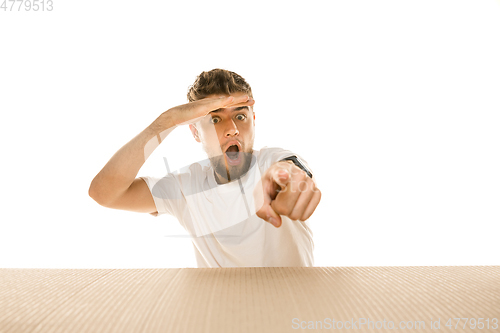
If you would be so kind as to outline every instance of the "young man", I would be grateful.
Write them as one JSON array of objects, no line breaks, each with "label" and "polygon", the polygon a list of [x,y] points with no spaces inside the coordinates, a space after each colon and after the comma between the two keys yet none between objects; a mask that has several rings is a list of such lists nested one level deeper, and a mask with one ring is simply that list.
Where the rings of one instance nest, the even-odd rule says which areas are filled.
[{"label": "young man", "polygon": [[[306,220],[312,215],[321,199],[321,193],[306,161],[298,155],[284,149],[264,147],[260,150],[253,150],[255,127],[254,101],[250,85],[236,73],[220,69],[200,73],[188,93],[189,103],[175,107],[164,112],[151,124],[116,153],[93,180],[88,193],[96,202],[105,207],[147,213],[156,216],[164,214],[174,215],[192,237],[198,267],[240,267],[310,266],[314,266],[312,232]],[[196,141],[201,143],[208,157],[208,161],[202,161],[162,178],[148,177],[136,177],[139,170],[154,150],[174,128],[184,124],[188,125]]]}]

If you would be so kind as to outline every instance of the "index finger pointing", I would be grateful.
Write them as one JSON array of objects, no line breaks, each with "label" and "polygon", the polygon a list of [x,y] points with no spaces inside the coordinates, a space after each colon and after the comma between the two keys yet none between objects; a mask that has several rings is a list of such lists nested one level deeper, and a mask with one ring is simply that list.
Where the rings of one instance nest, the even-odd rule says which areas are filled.
[{"label": "index finger pointing", "polygon": [[273,181],[279,185],[280,185],[281,188],[284,189],[289,181],[291,177],[290,178],[290,174],[288,170],[283,168],[280,168],[273,173]]}]

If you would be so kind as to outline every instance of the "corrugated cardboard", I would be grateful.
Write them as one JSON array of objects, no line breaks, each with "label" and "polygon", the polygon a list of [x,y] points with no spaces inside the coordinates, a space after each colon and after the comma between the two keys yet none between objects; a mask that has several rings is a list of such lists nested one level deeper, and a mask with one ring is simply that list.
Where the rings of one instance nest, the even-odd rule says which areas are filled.
[{"label": "corrugated cardboard", "polygon": [[[422,267],[277,267],[148,269],[0,269],[0,332],[212,332],[216,333],[233,332],[409,332],[500,332],[500,266],[426,266]],[[471,318],[476,319],[476,329],[471,329]],[[409,328],[404,329],[398,328],[402,321]],[[483,328],[478,330],[480,317]],[[390,330],[390,320],[394,326]]]}]

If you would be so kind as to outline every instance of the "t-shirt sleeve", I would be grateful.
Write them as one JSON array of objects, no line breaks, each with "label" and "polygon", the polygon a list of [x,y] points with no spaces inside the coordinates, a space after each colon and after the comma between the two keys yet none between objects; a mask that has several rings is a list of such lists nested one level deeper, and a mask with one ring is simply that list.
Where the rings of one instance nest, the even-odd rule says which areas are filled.
[{"label": "t-shirt sleeve", "polygon": [[310,167],[307,161],[300,155],[291,151],[282,148],[274,147],[265,147],[261,149],[261,154],[263,154],[263,159],[266,163],[264,169],[268,168],[273,164],[287,157],[294,156],[298,157],[313,174],[313,170]]},{"label": "t-shirt sleeve", "polygon": [[185,199],[180,189],[179,183],[173,174],[169,174],[166,176],[161,178],[148,176],[138,177],[145,181],[152,195],[157,211],[156,213],[149,213],[154,217],[165,214],[176,216],[185,200]]}]

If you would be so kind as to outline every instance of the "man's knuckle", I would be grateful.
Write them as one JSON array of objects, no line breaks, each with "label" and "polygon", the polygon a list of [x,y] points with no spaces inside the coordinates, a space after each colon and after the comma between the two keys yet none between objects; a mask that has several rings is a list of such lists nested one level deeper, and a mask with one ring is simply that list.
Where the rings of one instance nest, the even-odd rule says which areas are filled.
[{"label": "man's knuckle", "polygon": [[274,200],[271,204],[272,209],[277,213],[281,213],[278,211],[281,211],[281,208],[279,203],[278,200]]},{"label": "man's knuckle", "polygon": [[285,214],[287,213],[286,208],[283,204],[277,204],[276,207],[275,211],[279,214]]},{"label": "man's knuckle", "polygon": [[289,209],[285,203],[277,202],[273,208],[275,211],[277,213],[281,215],[287,215],[291,213],[291,209]]},{"label": "man's knuckle", "polygon": [[308,190],[309,186],[307,182],[307,181],[302,180],[299,184],[299,190],[302,192],[304,192]]}]

